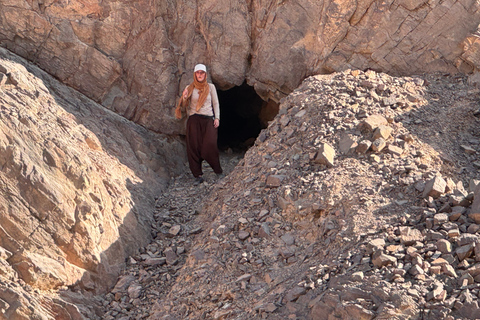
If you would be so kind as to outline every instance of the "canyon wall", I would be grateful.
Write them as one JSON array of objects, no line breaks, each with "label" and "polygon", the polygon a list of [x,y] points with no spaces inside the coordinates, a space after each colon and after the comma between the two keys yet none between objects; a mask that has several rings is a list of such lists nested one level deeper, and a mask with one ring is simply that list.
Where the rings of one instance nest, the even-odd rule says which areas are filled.
[{"label": "canyon wall", "polygon": [[453,74],[458,72],[471,75],[472,82],[477,80],[480,63],[480,41],[477,34],[480,21],[480,4],[472,0],[453,1],[425,0],[295,1],[233,1],[139,0],[135,1],[117,0],[108,1],[94,0],[0,0],[0,45],[7,48],[33,62],[63,82],[85,94],[102,105],[151,130],[170,134],[181,133],[184,127],[173,119],[173,111],[179,91],[191,80],[193,66],[200,61],[208,65],[212,81],[223,91],[246,82],[264,99],[279,102],[281,98],[295,89],[306,76],[349,69],[370,69],[395,75],[409,75],[437,71]]},{"label": "canyon wall", "polygon": [[[102,107],[90,99],[60,83],[44,72],[4,49],[0,48],[0,286],[0,319],[49,319],[45,314],[56,314],[55,319],[75,319],[75,306],[55,296],[55,292],[71,293],[81,291],[83,298],[103,292],[114,285],[120,272],[125,265],[125,259],[151,240],[151,227],[157,197],[165,189],[171,173],[183,171],[183,145],[163,135],[156,134]],[[70,315],[62,318],[62,312]]]}]

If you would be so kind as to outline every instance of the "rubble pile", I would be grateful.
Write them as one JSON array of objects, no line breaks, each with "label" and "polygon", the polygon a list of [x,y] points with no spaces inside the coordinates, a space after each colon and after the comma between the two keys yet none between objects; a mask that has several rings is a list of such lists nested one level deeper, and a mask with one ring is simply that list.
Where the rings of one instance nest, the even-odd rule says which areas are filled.
[{"label": "rubble pile", "polygon": [[154,242],[130,259],[129,267],[112,292],[104,297],[105,319],[478,319],[478,298],[480,287],[480,198],[478,154],[480,150],[478,90],[468,86],[464,78],[439,75],[396,78],[382,73],[349,70],[341,73],[310,77],[281,103],[279,114],[260,135],[241,160],[224,155],[222,160],[228,174],[226,178],[194,187],[185,175],[174,180],[168,194],[161,195],[157,215]]}]

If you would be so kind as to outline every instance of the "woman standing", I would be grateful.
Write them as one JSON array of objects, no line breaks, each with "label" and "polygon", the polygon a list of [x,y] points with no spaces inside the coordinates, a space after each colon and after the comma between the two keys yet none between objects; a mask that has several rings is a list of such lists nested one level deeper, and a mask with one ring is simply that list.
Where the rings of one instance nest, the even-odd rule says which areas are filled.
[{"label": "woman standing", "polygon": [[182,111],[186,109],[188,118],[186,129],[186,133],[187,155],[190,169],[195,179],[195,184],[197,185],[203,182],[202,161],[206,160],[218,177],[223,175],[223,171],[220,164],[217,143],[218,131],[220,115],[219,102],[215,86],[207,82],[207,70],[205,65],[201,64],[197,64],[194,69],[194,73],[193,82],[187,86],[183,92],[178,105],[175,111],[175,115],[177,119],[183,118]]}]

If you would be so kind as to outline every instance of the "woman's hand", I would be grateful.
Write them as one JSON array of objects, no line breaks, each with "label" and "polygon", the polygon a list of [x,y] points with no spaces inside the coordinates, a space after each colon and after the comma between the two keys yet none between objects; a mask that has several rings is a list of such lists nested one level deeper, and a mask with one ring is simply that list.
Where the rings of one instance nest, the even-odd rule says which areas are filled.
[{"label": "woman's hand", "polygon": [[214,119],[214,128],[218,128],[219,126],[219,119]]},{"label": "woman's hand", "polygon": [[175,115],[176,119],[181,119],[182,117],[182,112],[180,108],[176,108],[175,111]]},{"label": "woman's hand", "polygon": [[188,91],[186,87],[183,92],[182,97],[183,99],[187,99],[188,97]]}]

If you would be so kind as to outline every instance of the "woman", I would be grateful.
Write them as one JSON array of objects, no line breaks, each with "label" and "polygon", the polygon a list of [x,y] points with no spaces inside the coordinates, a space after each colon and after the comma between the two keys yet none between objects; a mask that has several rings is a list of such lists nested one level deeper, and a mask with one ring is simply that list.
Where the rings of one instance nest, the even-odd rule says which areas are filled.
[{"label": "woman", "polygon": [[223,176],[222,170],[219,159],[219,153],[217,145],[217,141],[220,113],[218,97],[215,86],[207,82],[207,70],[205,65],[201,64],[197,64],[194,69],[194,73],[193,82],[185,88],[175,111],[175,115],[177,119],[182,119],[182,111],[186,108],[188,118],[186,129],[186,133],[187,155],[190,169],[195,179],[195,186],[203,182],[202,161],[206,160],[213,170],[219,177]]}]

